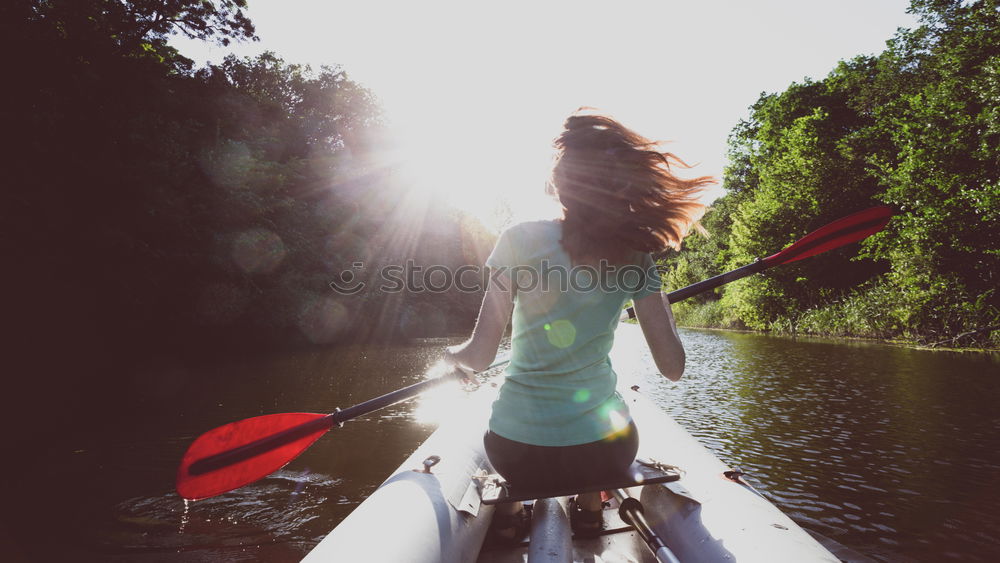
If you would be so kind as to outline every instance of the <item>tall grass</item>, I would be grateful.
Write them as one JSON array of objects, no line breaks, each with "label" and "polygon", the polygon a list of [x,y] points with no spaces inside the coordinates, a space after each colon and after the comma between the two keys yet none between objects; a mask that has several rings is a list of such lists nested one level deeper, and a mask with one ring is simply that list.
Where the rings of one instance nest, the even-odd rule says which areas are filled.
[{"label": "tall grass", "polygon": [[[812,308],[792,316],[779,317],[768,324],[768,331],[779,334],[802,334],[822,336],[868,338],[882,340],[900,340],[923,345],[950,347],[970,347],[1000,350],[1000,312],[988,305],[991,294],[987,293],[973,298],[946,285],[929,286],[926,291],[919,293],[901,291],[887,278],[880,278],[830,303]],[[724,306],[725,300],[713,300],[704,303],[682,302],[674,305],[673,310],[679,326],[730,329],[747,329],[734,308]]]},{"label": "tall grass", "polygon": [[1000,348],[1000,330],[990,329],[1000,324],[1000,313],[986,304],[990,296],[986,294],[973,298],[944,286],[940,289],[931,287],[920,293],[899,291],[889,280],[882,279],[863,287],[832,303],[806,310],[794,318],[781,318],[772,323],[769,328],[776,333],[807,334],[840,337],[845,336],[886,340],[902,340],[925,345],[933,345]]},{"label": "tall grass", "polygon": [[728,307],[724,307],[721,300],[714,300],[703,303],[678,303],[673,306],[673,310],[677,324],[681,326],[746,330],[746,325],[737,317],[735,311]]}]

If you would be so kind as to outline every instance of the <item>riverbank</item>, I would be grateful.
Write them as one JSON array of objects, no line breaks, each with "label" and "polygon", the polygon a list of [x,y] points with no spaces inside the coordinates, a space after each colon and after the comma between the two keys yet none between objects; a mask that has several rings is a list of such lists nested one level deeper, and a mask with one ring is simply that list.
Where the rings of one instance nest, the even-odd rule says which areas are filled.
[{"label": "riverbank", "polygon": [[995,354],[1000,352],[1000,326],[990,326],[983,329],[958,332],[954,335],[930,334],[925,335],[909,334],[899,330],[883,317],[861,309],[850,302],[838,303],[827,307],[808,310],[795,319],[782,318],[770,324],[767,330],[752,330],[737,317],[732,309],[725,306],[721,299],[702,303],[678,303],[673,306],[677,324],[682,327],[745,332],[785,336],[867,341],[907,347],[912,349]]}]

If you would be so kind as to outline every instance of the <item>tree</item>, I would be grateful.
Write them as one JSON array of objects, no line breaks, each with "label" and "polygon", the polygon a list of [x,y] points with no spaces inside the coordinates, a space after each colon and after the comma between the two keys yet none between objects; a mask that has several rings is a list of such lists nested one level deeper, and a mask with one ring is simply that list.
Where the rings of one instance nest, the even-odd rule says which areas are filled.
[{"label": "tree", "polygon": [[922,28],[900,34],[885,55],[911,76],[910,86],[876,111],[879,128],[889,134],[896,151],[872,156],[871,161],[883,187],[879,197],[906,212],[893,220],[892,230],[875,240],[872,254],[889,259],[893,266],[891,284],[914,299],[908,308],[907,324],[937,337],[992,325],[1000,318],[996,273],[1000,270],[1000,85],[1000,14],[997,2],[915,1],[912,9],[921,16]]},{"label": "tree", "polygon": [[730,163],[725,176],[727,209],[731,225],[727,254],[728,267],[734,267],[780,247],[829,220],[877,202],[891,203],[901,211],[886,230],[865,243],[859,260],[849,260],[853,249],[772,271],[727,288],[723,301],[754,329],[778,325],[794,330],[801,315],[825,309],[836,323],[852,306],[856,314],[880,317],[875,323],[861,322],[876,334],[931,340],[1000,324],[996,274],[1000,269],[1000,80],[1000,13],[997,1],[915,0],[910,8],[922,19],[920,28],[899,31],[882,55],[843,61],[822,81],[793,84],[783,93],[763,95],[753,107],[751,117],[737,126],[730,137]]},{"label": "tree", "polygon": [[[814,229],[838,217],[871,205],[876,183],[865,171],[864,153],[857,148],[863,144],[856,135],[873,120],[851,107],[854,83],[872,70],[869,59],[859,59],[842,65],[823,81],[795,84],[780,94],[763,96],[753,107],[750,120],[739,124],[730,138],[731,165],[726,169],[726,188],[734,187],[730,210],[731,228],[727,268],[735,268],[779,250]],[[749,327],[763,329],[781,318],[790,318],[874,275],[871,264],[852,263],[848,254],[837,252],[819,261],[804,262],[767,272],[727,289],[726,301]]]}]

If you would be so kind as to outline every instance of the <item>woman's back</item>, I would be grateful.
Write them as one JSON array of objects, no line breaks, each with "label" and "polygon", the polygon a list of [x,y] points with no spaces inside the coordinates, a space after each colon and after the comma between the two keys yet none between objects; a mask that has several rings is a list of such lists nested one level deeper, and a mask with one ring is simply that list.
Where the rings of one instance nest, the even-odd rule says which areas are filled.
[{"label": "woman's back", "polygon": [[[670,166],[684,163],[609,117],[582,114],[569,117],[555,142],[556,154],[550,185],[564,207],[562,220],[519,224],[504,232],[487,262],[492,276],[471,339],[447,351],[447,361],[464,369],[481,370],[491,362],[509,319],[513,317],[512,360],[494,406],[483,444],[492,465],[513,485],[531,490],[598,485],[626,470],[638,450],[638,432],[621,397],[615,392],[616,378],[608,357],[623,304],[634,298],[636,312],[656,364],[667,378],[677,380],[683,371],[684,354],[667,301],[659,294],[660,282],[648,253],[678,247],[704,208],[697,197],[712,178],[681,179],[672,174]],[[570,516],[577,534],[601,532],[601,494],[587,493],[576,496]],[[505,506],[494,518],[492,529],[501,537],[516,540],[525,530],[526,514],[516,502]]]},{"label": "woman's back", "polygon": [[512,319],[512,359],[490,423],[491,430],[508,439],[545,446],[566,446],[596,441],[622,430],[629,423],[627,409],[615,392],[616,378],[608,357],[623,306],[629,300],[660,292],[660,282],[648,253],[635,253],[632,263],[615,265],[604,262],[574,266],[562,243],[564,222],[560,221],[538,221],[516,225],[503,233],[487,263],[493,271],[492,283],[511,283],[515,304]]},{"label": "woman's back", "polygon": [[[481,370],[492,361],[509,319],[513,317],[512,360],[494,406],[484,445],[491,464],[514,486],[531,489],[601,484],[626,470],[638,450],[638,432],[615,388],[617,379],[608,358],[622,306],[631,297],[656,365],[668,379],[677,380],[683,372],[684,353],[667,301],[659,294],[660,284],[649,253],[678,247],[705,207],[697,198],[711,178],[681,179],[670,168],[683,162],[607,116],[577,114],[567,119],[555,143],[556,155],[550,186],[564,208],[562,220],[519,224],[503,233],[488,261],[492,274],[471,339],[447,351],[447,361],[466,370]],[[601,495],[589,493],[577,495],[571,518],[576,531],[600,532]],[[516,539],[525,522],[519,506],[508,505],[493,525]]]}]

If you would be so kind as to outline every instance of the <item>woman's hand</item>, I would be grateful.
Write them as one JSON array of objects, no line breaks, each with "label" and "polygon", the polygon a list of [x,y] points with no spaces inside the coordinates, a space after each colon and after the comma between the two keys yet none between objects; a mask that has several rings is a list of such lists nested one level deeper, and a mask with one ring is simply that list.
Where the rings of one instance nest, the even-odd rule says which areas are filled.
[{"label": "woman's hand", "polygon": [[443,360],[450,371],[449,375],[455,376],[464,385],[470,385],[476,383],[474,371],[462,365],[452,348],[448,348],[444,352]]}]

